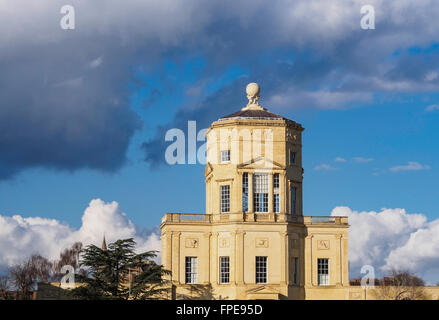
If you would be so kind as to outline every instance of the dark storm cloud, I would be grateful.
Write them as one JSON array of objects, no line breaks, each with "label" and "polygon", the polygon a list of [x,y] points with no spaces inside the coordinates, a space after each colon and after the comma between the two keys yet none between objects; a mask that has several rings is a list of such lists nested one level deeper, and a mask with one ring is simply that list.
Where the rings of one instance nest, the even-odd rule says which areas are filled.
[{"label": "dark storm cloud", "polygon": [[[186,128],[188,120],[197,120],[198,128],[206,127],[214,119],[237,110],[246,103],[243,91],[247,81],[259,81],[263,89],[262,103],[271,110],[286,114],[299,107],[328,108],[337,109],[371,101],[374,92],[434,91],[438,89],[436,63],[429,63],[420,55],[416,64],[406,54],[391,56],[396,51],[406,52],[412,46],[428,47],[437,39],[439,8],[427,0],[417,1],[415,5],[409,1],[373,1],[377,15],[376,30],[360,30],[362,1],[272,1],[148,1],[70,1],[76,11],[76,30],[65,31],[59,28],[59,10],[65,3],[59,0],[42,0],[35,4],[22,0],[9,2],[0,13],[0,79],[0,180],[10,177],[26,168],[45,167],[69,170],[84,168],[115,171],[126,162],[126,151],[132,135],[141,125],[140,118],[130,109],[128,83],[137,81],[132,76],[140,70],[145,74],[160,67],[166,60],[178,63],[191,54],[199,54],[207,62],[200,83],[219,76],[231,65],[238,65],[246,71],[248,79],[241,77],[208,96],[202,95],[194,107],[184,101],[171,122],[157,130],[154,138],[144,143],[145,160],[154,164],[160,163],[164,152],[164,134],[168,128]],[[166,91],[152,90],[142,103],[146,107],[151,106]],[[178,88],[178,79],[165,78],[161,87]]]},{"label": "dark storm cloud", "polygon": [[[8,178],[23,169],[38,166],[72,170],[80,168],[89,168],[112,171],[121,167],[125,161],[125,152],[131,136],[141,123],[137,116],[129,107],[126,83],[130,78],[128,64],[118,64],[117,56],[105,50],[91,50],[84,52],[77,48],[85,43],[70,40],[46,46],[24,45],[17,54],[0,60],[0,69],[2,73],[0,77],[0,171],[0,179]],[[103,54],[102,63],[97,66],[91,62]],[[127,53],[119,52],[122,56]]]}]

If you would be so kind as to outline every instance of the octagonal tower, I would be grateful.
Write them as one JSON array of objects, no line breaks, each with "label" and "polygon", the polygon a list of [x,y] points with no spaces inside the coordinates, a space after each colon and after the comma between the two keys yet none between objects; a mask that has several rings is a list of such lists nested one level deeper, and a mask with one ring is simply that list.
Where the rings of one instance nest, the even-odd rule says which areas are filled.
[{"label": "octagonal tower", "polygon": [[207,131],[207,162],[205,170],[206,196],[206,214],[167,213],[162,220],[162,265],[171,272],[172,298],[181,299],[187,298],[266,299],[300,299],[337,298],[344,297],[348,285],[347,238],[347,217],[303,217],[302,192],[303,171],[302,166],[302,126],[294,121],[268,111],[259,104],[259,86],[252,82],[246,89],[248,104],[238,111],[214,121]]}]

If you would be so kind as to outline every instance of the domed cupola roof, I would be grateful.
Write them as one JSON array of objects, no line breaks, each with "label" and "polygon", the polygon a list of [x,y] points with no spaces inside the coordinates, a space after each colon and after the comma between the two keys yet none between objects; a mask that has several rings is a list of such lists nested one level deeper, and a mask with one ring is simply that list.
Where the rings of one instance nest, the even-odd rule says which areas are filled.
[{"label": "domed cupola roof", "polygon": [[249,83],[246,88],[247,97],[249,101],[247,105],[239,111],[233,113],[220,118],[218,121],[223,121],[235,119],[261,120],[281,120],[286,121],[291,124],[302,127],[301,125],[292,120],[268,111],[267,109],[260,106],[258,101],[260,97],[260,86],[256,83]]}]

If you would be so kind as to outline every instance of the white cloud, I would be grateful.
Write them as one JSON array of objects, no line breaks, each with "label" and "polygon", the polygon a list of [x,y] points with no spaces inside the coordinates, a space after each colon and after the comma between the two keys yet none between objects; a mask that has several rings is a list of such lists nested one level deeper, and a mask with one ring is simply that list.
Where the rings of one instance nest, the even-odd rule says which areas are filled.
[{"label": "white cloud", "polygon": [[101,56],[93,60],[89,63],[89,67],[93,69],[99,66],[103,63],[103,57]]},{"label": "white cloud", "polygon": [[333,160],[336,162],[346,162],[346,159],[345,159],[341,157],[337,157]]},{"label": "white cloud", "polygon": [[366,163],[370,162],[374,160],[373,158],[355,157],[354,157],[353,160],[358,163]]},{"label": "white cloud", "polygon": [[17,214],[11,217],[0,215],[0,267],[6,267],[20,262],[33,253],[38,253],[50,259],[57,259],[61,250],[71,246],[74,242],[81,241],[84,245],[93,244],[100,246],[104,233],[108,243],[123,238],[134,238],[137,243],[136,251],[160,250],[160,236],[155,233],[146,234],[134,225],[122,210],[117,202],[106,203],[100,199],[93,199],[82,215],[82,224],[79,229],[75,229],[57,220],[38,217],[23,217]]},{"label": "white cloud", "polygon": [[437,72],[433,71],[426,73],[425,80],[428,81],[433,81],[437,79],[439,75],[438,74]]},{"label": "white cloud", "polygon": [[431,105],[430,104],[427,108],[426,106],[425,112],[431,112],[439,110],[439,104],[435,104]]},{"label": "white cloud", "polygon": [[[349,256],[351,276],[358,276],[362,266],[368,264],[374,266],[376,272],[382,275],[392,268],[409,270],[423,276],[430,274],[436,269],[439,262],[439,219],[429,222],[424,214],[411,214],[402,209],[383,209],[379,212],[371,211],[356,212],[348,207],[336,207],[331,212],[331,216],[347,216],[350,225],[349,234]],[[439,280],[436,274],[436,279],[425,279],[435,281]]]},{"label": "white cloud", "polygon": [[411,161],[406,165],[403,165],[391,167],[389,170],[393,172],[407,171],[411,171],[428,170],[432,168],[428,165],[423,165],[417,162]]},{"label": "white cloud", "polygon": [[314,170],[318,171],[323,170],[337,170],[337,168],[335,168],[328,164],[322,164],[320,165],[319,165],[315,167],[314,166]]}]

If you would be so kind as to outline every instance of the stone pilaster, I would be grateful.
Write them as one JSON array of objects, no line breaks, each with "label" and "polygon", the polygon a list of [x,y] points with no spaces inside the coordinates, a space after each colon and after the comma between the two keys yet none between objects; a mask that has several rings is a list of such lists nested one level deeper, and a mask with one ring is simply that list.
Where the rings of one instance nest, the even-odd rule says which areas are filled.
[{"label": "stone pilaster", "polygon": [[244,259],[245,255],[244,240],[245,232],[243,231],[237,231],[236,234],[236,259],[235,263],[236,275],[236,283],[241,286],[244,282]]}]

